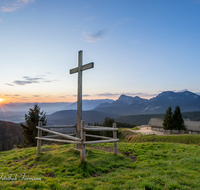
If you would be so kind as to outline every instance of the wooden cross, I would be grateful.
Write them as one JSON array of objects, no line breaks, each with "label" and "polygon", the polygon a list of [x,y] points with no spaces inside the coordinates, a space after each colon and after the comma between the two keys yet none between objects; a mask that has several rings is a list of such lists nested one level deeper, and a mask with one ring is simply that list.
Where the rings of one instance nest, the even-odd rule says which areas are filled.
[{"label": "wooden cross", "polygon": [[[73,74],[78,72],[78,91],[77,108],[77,137],[79,137],[80,139],[81,133],[81,128],[82,112],[82,71],[89,69],[94,68],[94,64],[93,62],[83,65],[82,64],[82,51],[79,51],[78,54],[78,67],[75,68],[70,70],[70,74]],[[80,148],[80,145],[78,144],[77,148]]]}]

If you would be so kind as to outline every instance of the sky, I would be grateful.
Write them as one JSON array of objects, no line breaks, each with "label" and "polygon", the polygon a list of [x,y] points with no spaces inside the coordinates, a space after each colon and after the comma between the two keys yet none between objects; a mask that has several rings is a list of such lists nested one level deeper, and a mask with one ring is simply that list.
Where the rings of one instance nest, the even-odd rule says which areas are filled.
[{"label": "sky", "polygon": [[94,61],[94,68],[83,71],[83,99],[101,99],[108,98],[116,100],[122,94],[150,99],[163,91],[181,91],[188,90],[200,94],[200,15],[200,0],[85,0],[0,0],[0,102],[72,102],[76,101],[78,74],[70,74],[69,70],[78,66],[78,51],[83,50],[83,65]]}]

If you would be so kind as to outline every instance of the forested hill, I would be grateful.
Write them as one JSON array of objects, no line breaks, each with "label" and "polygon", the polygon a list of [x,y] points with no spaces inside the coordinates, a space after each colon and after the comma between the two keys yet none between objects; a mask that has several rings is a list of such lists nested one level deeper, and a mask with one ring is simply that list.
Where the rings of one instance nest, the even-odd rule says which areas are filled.
[{"label": "forested hill", "polygon": [[4,151],[12,149],[14,144],[19,144],[22,142],[21,129],[20,125],[15,123],[2,121],[0,119],[0,151]]}]

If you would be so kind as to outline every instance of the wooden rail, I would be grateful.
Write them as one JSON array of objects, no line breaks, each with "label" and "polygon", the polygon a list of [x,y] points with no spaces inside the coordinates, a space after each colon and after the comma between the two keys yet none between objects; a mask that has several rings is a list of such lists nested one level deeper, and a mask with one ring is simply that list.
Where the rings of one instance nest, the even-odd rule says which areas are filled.
[{"label": "wooden rail", "polygon": [[73,137],[69,135],[65,134],[50,130],[42,128],[43,127],[39,127],[37,126],[36,128],[42,131],[48,132],[53,134],[61,136],[69,139],[74,140],[81,141],[81,139],[76,137]]},{"label": "wooden rail", "polygon": [[[43,136],[41,137],[49,138],[54,137],[52,138],[61,137],[58,135],[46,135],[48,136]],[[70,134],[67,135],[73,136],[76,134],[74,133],[72,133]],[[65,134],[64,132],[63,134]]]},{"label": "wooden rail", "polygon": [[[73,137],[74,133],[72,134],[66,134],[48,129],[46,128],[71,128],[77,126],[67,125],[62,125],[46,126],[42,127],[42,123],[40,122],[39,122],[37,127],[36,127],[38,130],[38,136],[36,137],[37,141],[37,156],[41,151],[41,140],[50,141],[61,142],[68,143],[77,144],[77,147],[81,147],[76,150],[80,151],[80,160],[82,161],[86,161],[86,144],[105,143],[115,142],[114,143],[114,153],[117,154],[117,141],[119,141],[119,139],[117,139],[117,134],[118,128],[116,128],[116,124],[114,123],[113,122],[113,127],[92,126],[86,126],[84,121],[81,121],[81,131],[80,138],[78,137]],[[113,138],[109,137],[102,136],[89,134],[86,134],[87,131],[113,131]],[[103,140],[86,141],[86,137],[91,137],[103,139]],[[48,132],[49,133],[54,135],[42,136],[42,131]],[[71,140],[53,139],[57,137],[63,137],[69,139]],[[75,133],[76,135],[78,134],[76,133]]]},{"label": "wooden rail", "polygon": [[104,140],[90,141],[86,141],[82,143],[84,144],[91,144],[102,143],[115,142],[119,141],[119,139],[111,139],[109,140]]},{"label": "wooden rail", "polygon": [[105,127],[91,128],[84,127],[84,130],[87,131],[118,131],[118,128]]},{"label": "wooden rail", "polygon": [[63,142],[68,143],[76,144],[80,144],[83,142],[77,141],[64,140],[58,139],[47,138],[41,137],[36,137],[36,139],[44,140],[49,141]]},{"label": "wooden rail", "polygon": [[43,126],[43,128],[73,128],[77,126],[74,125],[50,125],[46,126]]},{"label": "wooden rail", "polygon": [[97,135],[85,134],[86,138],[87,136],[90,137],[98,138],[107,139],[113,139],[109,137],[101,136]]}]

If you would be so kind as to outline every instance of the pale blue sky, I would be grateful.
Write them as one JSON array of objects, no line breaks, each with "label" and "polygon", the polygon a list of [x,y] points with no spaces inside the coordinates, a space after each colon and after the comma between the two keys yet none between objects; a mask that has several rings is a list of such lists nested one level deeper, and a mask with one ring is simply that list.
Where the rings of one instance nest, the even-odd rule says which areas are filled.
[{"label": "pale blue sky", "polygon": [[0,61],[1,65],[0,84],[0,97],[13,102],[47,102],[76,101],[77,85],[77,74],[70,75],[69,70],[77,66],[78,51],[83,49],[83,64],[94,62],[94,69],[83,72],[83,93],[85,99],[117,98],[122,94],[150,98],[163,91],[174,90],[179,91],[185,89],[196,93],[200,92],[199,82],[200,76],[199,72],[200,68],[200,1],[194,0],[82,0],[0,0]]}]

